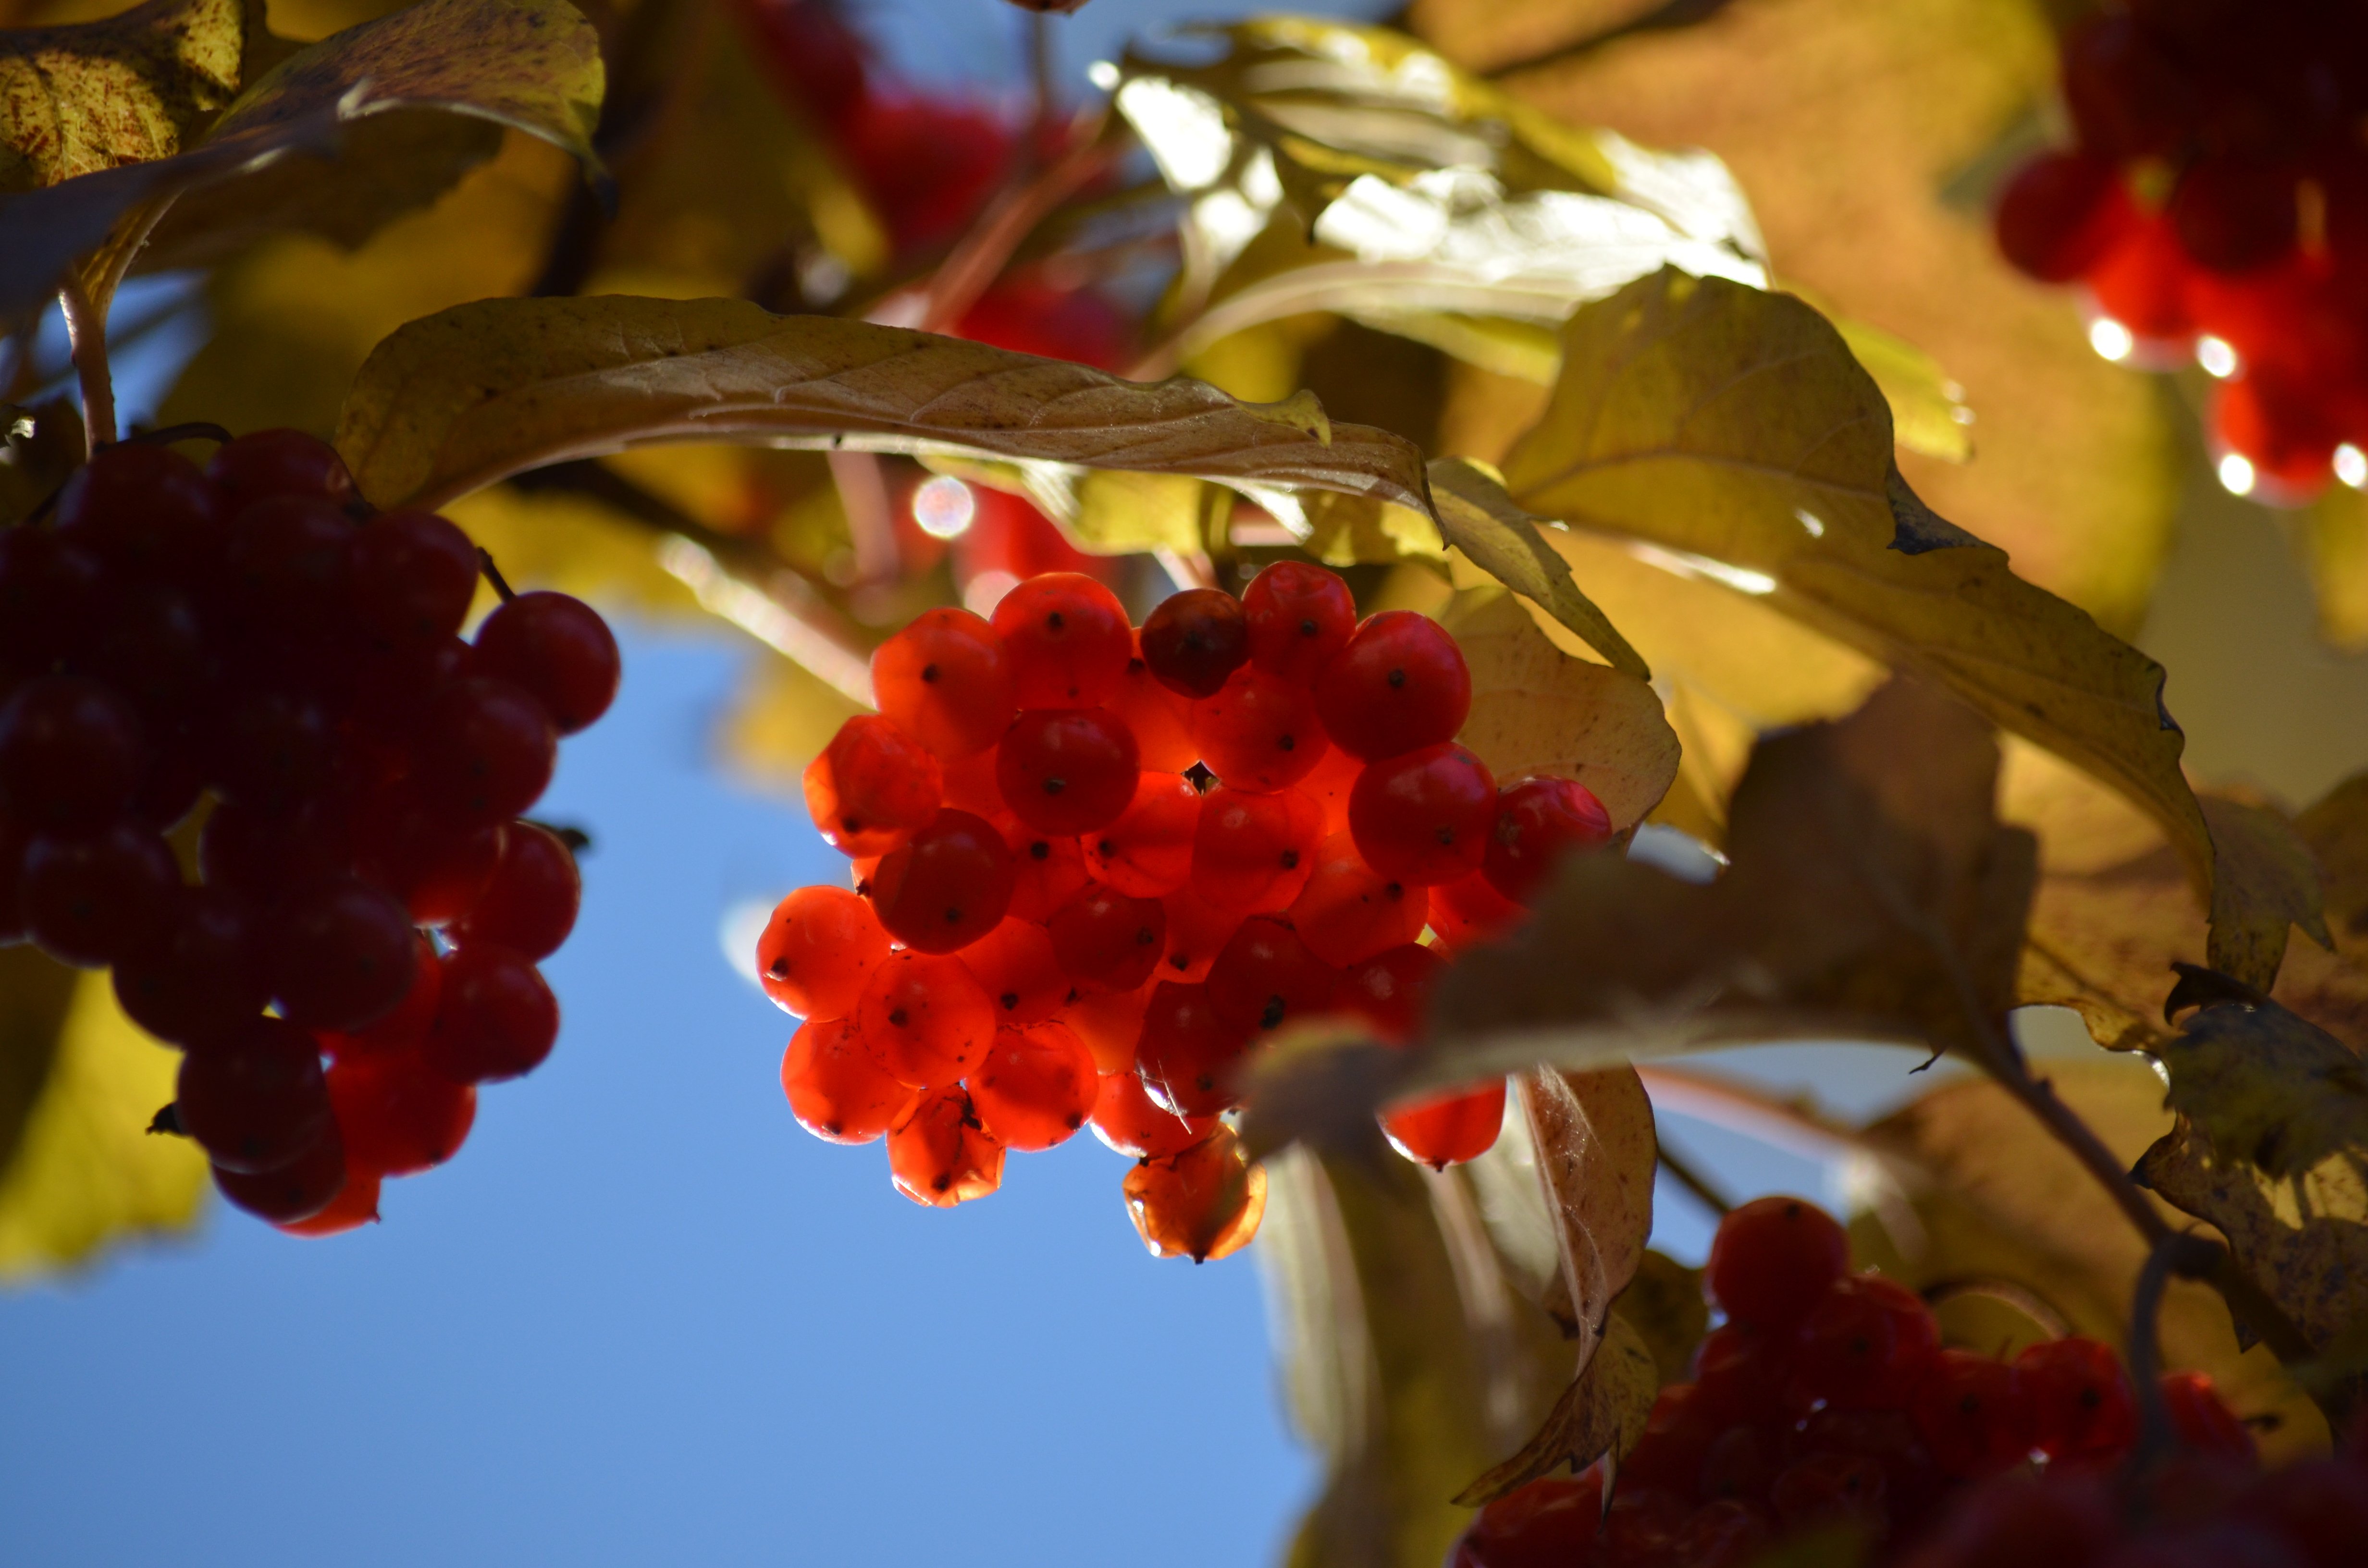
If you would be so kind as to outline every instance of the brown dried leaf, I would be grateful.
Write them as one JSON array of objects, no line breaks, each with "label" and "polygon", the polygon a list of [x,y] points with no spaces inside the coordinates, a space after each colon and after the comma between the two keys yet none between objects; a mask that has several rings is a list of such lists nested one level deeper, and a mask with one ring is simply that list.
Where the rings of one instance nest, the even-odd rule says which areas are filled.
[{"label": "brown dried leaf", "polygon": [[2299,1176],[2342,1153],[2368,1159],[2368,1071],[2355,1051],[2284,1008],[2266,1002],[2225,1002],[2201,1007],[2187,1019],[2180,1033],[2153,1049],[2169,1077],[2168,1105],[2192,1121],[2221,1158],[2248,1161],[2274,1180]]},{"label": "brown dried leaf", "polygon": [[2211,967],[2263,991],[2273,985],[2287,950],[2289,926],[2298,926],[2323,948],[2334,947],[2322,913],[2318,869],[2308,846],[2283,814],[2271,808],[2206,795],[2199,798],[2213,840],[2215,859],[2207,949]]},{"label": "brown dried leaf", "polygon": [[1661,1387],[1689,1380],[1694,1354],[1709,1327],[1709,1310],[1702,1285],[1702,1270],[1686,1267],[1660,1251],[1648,1250],[1640,1261],[1634,1276],[1612,1303],[1612,1315],[1636,1331],[1652,1352]]},{"label": "brown dried leaf", "polygon": [[1615,1312],[1607,1322],[1601,1346],[1569,1385],[1530,1441],[1516,1454],[1480,1475],[1453,1499],[1459,1506],[1480,1507],[1567,1463],[1575,1470],[1585,1468],[1608,1452],[1623,1458],[1642,1436],[1660,1383],[1653,1350],[1639,1332]]},{"label": "brown dried leaf", "polygon": [[1595,1348],[1611,1301],[1629,1286],[1645,1255],[1651,1230],[1657,1141],[1653,1109],[1634,1067],[1624,1065],[1580,1074],[1538,1071],[1518,1074],[1514,1085],[1534,1149],[1561,1258],[1561,1291],[1548,1296],[1547,1308],[1579,1344],[1578,1369],[1583,1371]]}]

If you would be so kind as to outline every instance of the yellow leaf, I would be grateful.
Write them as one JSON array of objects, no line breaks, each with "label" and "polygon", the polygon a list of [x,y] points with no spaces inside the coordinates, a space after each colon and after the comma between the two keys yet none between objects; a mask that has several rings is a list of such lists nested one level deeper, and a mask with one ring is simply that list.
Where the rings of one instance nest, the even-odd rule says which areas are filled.
[{"label": "yellow leaf", "polygon": [[241,0],[153,0],[97,22],[0,31],[0,192],[30,190],[119,165],[173,156],[237,95],[246,29],[261,29],[262,7]]},{"label": "yellow leaf", "polygon": [[1560,1290],[1550,1292],[1543,1303],[1577,1345],[1577,1372],[1584,1372],[1605,1332],[1606,1312],[1636,1275],[1650,1236],[1658,1142],[1653,1108],[1634,1067],[1623,1064],[1590,1072],[1567,1074],[1541,1069],[1518,1074],[1513,1083],[1525,1119],[1561,1261]]},{"label": "yellow leaf", "polygon": [[2368,498],[2347,486],[2330,489],[2312,508],[2304,525],[2305,552],[2317,598],[2321,635],[2329,642],[2350,652],[2368,648]]},{"label": "yellow leaf", "polygon": [[2179,1035],[2153,1048],[2169,1079],[2168,1105],[2189,1119],[2222,1158],[2244,1160],[2275,1181],[2296,1176],[2339,1155],[2368,1156],[2368,1072],[2356,1051],[2272,1002],[2224,1002],[2201,1007],[2187,1019]]},{"label": "yellow leaf", "polygon": [[1622,1458],[1642,1437],[1660,1384],[1653,1350],[1637,1330],[1616,1312],[1610,1317],[1602,1344],[1565,1392],[1537,1432],[1519,1452],[1473,1481],[1455,1499],[1463,1506],[1483,1506],[1565,1464],[1580,1471],[1608,1452]]},{"label": "yellow leaf", "polygon": [[1587,642],[1616,669],[1643,680],[1651,680],[1652,670],[1603,613],[1577,586],[1567,562],[1543,540],[1536,519],[1512,504],[1497,477],[1461,459],[1447,459],[1429,465],[1433,496],[1446,540],[1506,585],[1540,607]]}]

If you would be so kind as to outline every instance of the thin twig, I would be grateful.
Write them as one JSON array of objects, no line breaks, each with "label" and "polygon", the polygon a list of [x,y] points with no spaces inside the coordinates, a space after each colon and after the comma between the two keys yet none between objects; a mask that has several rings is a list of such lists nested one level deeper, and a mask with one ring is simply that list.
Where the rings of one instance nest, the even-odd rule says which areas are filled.
[{"label": "thin twig", "polygon": [[59,296],[80,390],[87,454],[116,442],[118,436],[115,402],[106,341],[106,324],[103,307],[97,306],[78,278],[64,283]]},{"label": "thin twig", "polygon": [[1733,1204],[1719,1189],[1681,1157],[1672,1153],[1665,1142],[1660,1142],[1656,1149],[1659,1165],[1693,1197],[1714,1214],[1723,1218],[1732,1211]]},{"label": "thin twig", "polygon": [[2150,1250],[2135,1284],[2128,1344],[2128,1361],[2138,1406],[2141,1426],[2133,1464],[2141,1471],[2150,1468],[2175,1449],[2177,1441],[2161,1387],[2162,1367],[2158,1315],[2170,1276],[2210,1278],[2223,1250],[2203,1237],[2167,1231]]},{"label": "thin twig", "polygon": [[870,451],[833,450],[826,460],[848,527],[854,560],[854,576],[858,583],[882,582],[899,575],[902,555],[881,456]]},{"label": "thin twig", "polygon": [[494,589],[501,602],[507,604],[518,596],[499,570],[490,551],[480,546],[477,551],[481,574]]},{"label": "thin twig", "polygon": [[1109,166],[1116,153],[1103,144],[1101,132],[1107,119],[1102,111],[1092,111],[1072,126],[1069,148],[1049,166],[1002,192],[929,278],[918,324],[924,331],[941,332],[962,317],[999,276],[1018,247],[1057,206]]}]

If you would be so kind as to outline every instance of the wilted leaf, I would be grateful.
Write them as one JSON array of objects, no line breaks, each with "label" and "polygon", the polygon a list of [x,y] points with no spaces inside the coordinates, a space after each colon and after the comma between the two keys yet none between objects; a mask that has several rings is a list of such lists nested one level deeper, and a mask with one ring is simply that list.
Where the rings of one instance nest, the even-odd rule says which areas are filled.
[{"label": "wilted leaf", "polygon": [[261,30],[262,7],[244,0],[153,0],[96,22],[0,31],[0,191],[25,191],[121,165],[171,157],[237,94],[246,30]]},{"label": "wilted leaf", "polygon": [[1879,393],[1831,326],[1798,300],[1665,271],[1578,313],[1565,330],[1565,369],[1545,417],[1506,459],[1507,485],[1519,506],[1579,527],[1645,542],[1673,556],[1674,569],[1701,571],[1880,658],[1939,682],[2005,728],[2028,736],[2113,783],[2162,821],[2201,884],[2210,878],[2210,839],[2178,764],[2183,738],[2161,706],[2162,669],[2072,607],[2014,576],[2004,555],[1923,507],[1892,466],[1890,417]]},{"label": "wilted leaf", "polygon": [[2307,845],[2281,813],[2270,808],[2212,796],[2199,797],[2215,851],[2208,949],[2210,966],[2264,991],[2273,985],[2287,950],[2289,926],[2298,926],[2324,948],[2334,946],[2323,916],[2318,871]]},{"label": "wilted leaf", "polygon": [[1504,585],[1538,605],[1587,642],[1613,667],[1640,680],[1651,680],[1650,667],[1577,585],[1567,562],[1543,540],[1540,521],[1513,505],[1496,477],[1461,459],[1445,459],[1429,465],[1432,494],[1446,540]]},{"label": "wilted leaf", "polygon": [[1481,1506],[1566,1463],[1575,1470],[1585,1468],[1608,1452],[1623,1457],[1642,1436],[1660,1383],[1653,1350],[1635,1328],[1615,1312],[1608,1320],[1601,1346],[1559,1399],[1538,1431],[1518,1453],[1476,1478],[1454,1499],[1460,1506]]},{"label": "wilted leaf", "polygon": [[1539,1070],[1517,1075],[1514,1085],[1536,1155],[1562,1263],[1562,1290],[1543,1303],[1578,1345],[1577,1369],[1585,1371],[1612,1301],[1633,1280],[1650,1238],[1657,1145],[1654,1110],[1633,1067],[1622,1065],[1578,1074]]},{"label": "wilted leaf", "polygon": [[2169,1076],[2169,1106],[2190,1119],[2222,1156],[2246,1160],[2274,1178],[2292,1177],[2345,1152],[2368,1162],[2368,1073],[2356,1051],[2283,1008],[2265,1001],[2256,1005],[2226,1003],[2201,1007],[2188,1018],[2179,1035],[2153,1049]]},{"label": "wilted leaf", "polygon": [[1657,1250],[1647,1250],[1641,1259],[1634,1276],[1612,1303],[1613,1316],[1635,1331],[1650,1349],[1661,1387],[1690,1380],[1693,1357],[1709,1326],[1709,1311],[1702,1286],[1702,1270],[1687,1267]]},{"label": "wilted leaf", "polygon": [[1465,656],[1472,676],[1473,705],[1458,739],[1504,780],[1542,774],[1576,779],[1597,794],[1622,832],[1643,819],[1667,791],[1679,768],[1679,745],[1651,687],[1634,675],[1571,657],[1555,649],[1510,594],[1483,591],[1462,596],[1444,619]]}]

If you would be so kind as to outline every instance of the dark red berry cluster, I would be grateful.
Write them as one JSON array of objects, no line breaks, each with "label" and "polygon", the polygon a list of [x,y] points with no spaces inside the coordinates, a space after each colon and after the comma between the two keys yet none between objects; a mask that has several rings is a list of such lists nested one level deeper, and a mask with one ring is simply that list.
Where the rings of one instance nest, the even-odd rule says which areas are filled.
[{"label": "dark red berry cluster", "polygon": [[[1451,1556],[1450,1568],[1741,1568],[1788,1542],[1841,1531],[1862,1548],[1853,1561],[1930,1568],[2115,1568],[2241,1563],[2267,1568],[2331,1568],[2368,1561],[2368,1464],[2304,1465],[2257,1479],[2254,1442],[2201,1373],[2170,1373],[2159,1384],[2180,1453],[2139,1507],[2108,1491],[2139,1439],[2140,1408],[2127,1373],[2108,1346],[2078,1336],[2034,1344],[2008,1360],[1942,1346],[1933,1315],[1917,1294],[1876,1275],[1849,1273],[1847,1235],[1831,1217],[1803,1199],[1775,1196],[1741,1206],[1721,1222],[1706,1268],[1705,1290],[1725,1317],[1697,1349],[1693,1381],[1662,1389],[1641,1440],[1621,1464],[1607,1508],[1600,1466],[1578,1478],[1538,1480],[1482,1509]],[[2184,1535],[2202,1524],[2212,1551],[2198,1557]]]},{"label": "dark red berry cluster", "polygon": [[472,1123],[476,1084],[522,1074],[544,1059],[557,1033],[557,1007],[537,968],[574,926],[579,881],[569,846],[519,817],[544,791],[561,735],[585,728],[609,706],[620,676],[616,642],[595,611],[561,594],[507,595],[469,642],[459,636],[480,579],[480,552],[450,520],[420,511],[370,515],[333,449],[294,430],[229,439],[203,470],[165,446],[133,442],[104,449],[68,482],[50,516],[0,532],[0,940],[28,939],[71,965],[108,968],[123,1011],[144,1030],[184,1051],[176,1104],[159,1122],[199,1142],[230,1200],[287,1227],[324,1234],[373,1218],[380,1182],[449,1159]]},{"label": "dark red berry cluster", "polygon": [[[783,899],[758,942],[757,967],[770,995],[806,1020],[783,1062],[783,1085],[800,1121],[825,1138],[860,1142],[885,1134],[894,1179],[916,1200],[946,1205],[994,1190],[1006,1148],[1045,1149],[1091,1122],[1107,1144],[1149,1163],[1127,1180],[1130,1205],[1154,1250],[1212,1256],[1247,1239],[1256,1210],[1224,1124],[1242,1057],[1290,1020],[1352,1013],[1393,1043],[1411,1039],[1446,949],[1516,922],[1561,855],[1610,840],[1609,814],[1583,786],[1545,777],[1499,787],[1484,763],[1453,741],[1471,705],[1470,676],[1452,637],[1423,615],[1389,610],[1360,620],[1342,579],[1316,566],[1285,562],[1263,571],[1241,597],[1198,589],[1165,600],[1137,631],[1110,590],[1079,574],[1042,574],[1013,588],[988,619],[954,608],[929,610],[878,649],[871,667],[881,714],[850,720],[805,775],[806,801],[824,837],[855,860],[856,892],[809,886]],[[1504,1112],[1503,1080],[1394,1111],[1384,1125],[1402,1153],[1436,1166],[1474,1157],[1494,1143]],[[1201,1202],[1234,1204],[1242,1224],[1212,1224]],[[1177,1234],[1221,1236],[1212,1247],[1167,1244]]]},{"label": "dark red berry cluster", "polygon": [[2368,481],[2368,148],[2360,132],[2368,107],[2368,10],[2352,0],[2293,0],[2269,6],[2235,0],[2129,0],[2102,7],[2071,29],[2063,45],[2063,93],[2078,144],[2034,159],[2006,187],[1995,218],[1999,246],[2017,267],[2044,281],[2083,281],[2094,304],[2091,341],[2108,357],[2163,368],[2196,359],[2219,378],[2209,419],[2225,484],[2285,505],[2309,498],[2334,472],[2355,486]]}]

